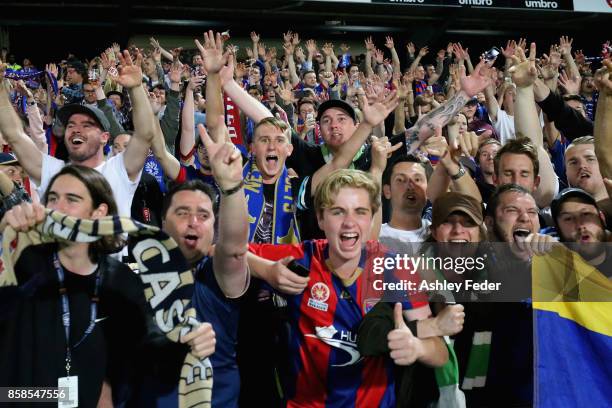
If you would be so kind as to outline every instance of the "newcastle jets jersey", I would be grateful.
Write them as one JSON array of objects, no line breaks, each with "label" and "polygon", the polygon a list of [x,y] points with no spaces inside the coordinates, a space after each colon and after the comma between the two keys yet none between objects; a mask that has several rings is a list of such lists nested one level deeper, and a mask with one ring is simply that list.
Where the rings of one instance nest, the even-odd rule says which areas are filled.
[{"label": "newcastle jets jersey", "polygon": [[[293,245],[250,244],[250,251],[269,260],[277,260],[290,255],[309,270],[310,281],[302,294],[295,296],[287,296],[291,328],[290,345],[291,363],[287,394],[288,407],[393,407],[395,403],[391,360],[387,357],[362,357],[357,349],[357,332],[363,317],[386,294],[374,289],[373,281],[380,275],[371,273],[375,258],[390,257],[378,242],[370,241],[362,251],[359,267],[353,276],[345,281],[334,274],[327,261],[328,249],[327,240],[315,240]],[[404,294],[402,299],[392,301],[401,301],[405,309],[417,308],[427,306],[426,296]],[[418,275],[402,274],[418,281]],[[387,275],[387,280],[396,278]]]}]

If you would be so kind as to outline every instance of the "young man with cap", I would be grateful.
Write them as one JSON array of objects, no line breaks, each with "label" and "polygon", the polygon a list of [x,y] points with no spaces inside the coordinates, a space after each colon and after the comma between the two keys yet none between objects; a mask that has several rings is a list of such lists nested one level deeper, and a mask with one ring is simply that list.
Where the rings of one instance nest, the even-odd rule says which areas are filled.
[{"label": "young man with cap", "polygon": [[609,244],[609,233],[606,229],[605,218],[594,197],[582,189],[576,188],[567,188],[559,193],[552,202],[551,209],[560,240],[583,257],[588,263],[595,267],[612,280],[612,250]]},{"label": "young man with cap", "polygon": [[[109,139],[109,122],[100,110],[77,104],[67,105],[58,112],[58,117],[65,126],[64,142],[67,148],[70,162],[95,169],[104,174],[111,185],[118,205],[120,215],[129,216],[132,199],[140,178],[140,174],[154,134],[154,118],[147,95],[142,86],[141,55],[134,63],[126,50],[124,56],[120,56],[122,69],[114,80],[129,90],[134,109],[133,113],[135,132],[125,152],[106,161],[103,150]],[[50,180],[66,163],[49,155],[41,153],[30,138],[24,133],[21,123],[13,109],[9,109],[10,103],[5,87],[0,86],[0,130],[7,140],[13,147],[14,152],[28,174],[39,187],[39,191],[45,191]]]}]

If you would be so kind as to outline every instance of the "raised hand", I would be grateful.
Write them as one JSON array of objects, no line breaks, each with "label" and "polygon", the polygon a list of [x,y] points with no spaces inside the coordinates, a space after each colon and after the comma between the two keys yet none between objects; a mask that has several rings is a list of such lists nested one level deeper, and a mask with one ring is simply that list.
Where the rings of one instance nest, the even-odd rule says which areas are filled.
[{"label": "raised hand", "polygon": [[191,75],[187,85],[187,90],[193,92],[195,89],[203,84],[206,77],[205,75],[199,75],[199,74],[195,72],[191,74]]},{"label": "raised hand", "polygon": [[382,102],[378,102],[371,104],[367,103],[363,95],[360,95],[359,99],[360,107],[364,116],[363,121],[373,127],[378,126],[397,106],[399,102],[395,91],[392,91]]},{"label": "raised hand", "polygon": [[113,66],[113,63],[109,58],[108,54],[106,52],[102,52],[104,53],[101,53],[100,58],[102,68],[107,71]]},{"label": "raised hand", "polygon": [[181,66],[177,63],[173,63],[171,67],[170,68],[168,75],[169,78],[171,83],[180,83],[181,81],[182,74],[182,70]]},{"label": "raised hand", "polygon": [[254,31],[253,30],[250,34],[250,37],[253,43],[258,43],[260,40],[260,36]]},{"label": "raised hand", "polygon": [[390,50],[394,48],[394,41],[392,37],[390,36],[386,36],[385,46]]},{"label": "raised hand", "polygon": [[242,171],[242,157],[239,150],[235,147],[233,143],[227,141],[226,135],[222,134],[227,132],[226,126],[217,126],[218,133],[213,141],[203,125],[199,123],[198,130],[201,140],[209,155],[211,169],[216,182],[222,190],[228,190],[234,187],[243,180]]},{"label": "raised hand", "polygon": [[612,59],[606,59],[602,61],[603,67],[596,71],[594,78],[595,84],[598,90],[602,93],[608,95],[612,95],[612,80],[610,79],[612,72]]},{"label": "raised hand", "polygon": [[565,89],[566,93],[572,95],[576,95],[580,93],[581,77],[579,76],[573,76],[568,75],[566,71],[562,71],[560,76],[558,80],[561,87]]},{"label": "raised hand", "polygon": [[150,37],[149,42],[149,43],[153,49],[157,48],[161,48],[159,41],[154,38],[155,37]]},{"label": "raised hand", "polygon": [[392,146],[387,137],[383,137],[379,138],[375,136],[371,136],[371,141],[372,163],[371,168],[378,170],[382,173],[385,169],[387,164],[387,159],[391,156],[393,152],[397,150],[403,146],[403,142],[399,142]]},{"label": "raised hand", "polygon": [[440,49],[437,54],[437,60],[441,61],[445,59],[446,54],[446,50],[444,49]]},{"label": "raised hand", "polygon": [[416,50],[415,46],[412,42],[408,42],[406,46],[407,50],[409,54],[409,55],[413,56]]},{"label": "raised hand", "polygon": [[367,50],[371,52],[372,52],[375,50],[375,46],[373,42],[371,35],[370,37],[367,37],[364,41],[366,49]]},{"label": "raised hand", "polygon": [[136,60],[133,61],[129,51],[125,50],[122,53],[116,54],[119,61],[119,65],[117,69],[116,75],[111,75],[115,72],[109,73],[113,80],[124,87],[130,89],[135,88],[142,85],[142,71],[141,67],[143,58],[140,50],[136,49]]},{"label": "raised hand", "polygon": [[419,55],[420,57],[424,57],[429,51],[428,46],[423,46],[419,51]]},{"label": "raised hand", "polygon": [[573,40],[567,36],[561,36],[560,39],[560,47],[562,55],[567,56],[571,56],[571,52]]},{"label": "raised hand", "polygon": [[154,92],[149,92],[148,95],[150,105],[154,114],[157,115],[161,109],[161,104]]},{"label": "raised hand", "polygon": [[470,76],[465,77],[465,68],[459,67],[460,75],[460,79],[461,89],[470,97],[474,96],[485,89],[491,82],[490,72],[491,68],[484,59],[481,59]]},{"label": "raised hand", "polygon": [[316,40],[310,39],[305,42],[306,48],[309,54],[314,55],[317,51],[317,45],[315,41]]},{"label": "raised hand", "polygon": [[537,77],[537,71],[535,63],[536,55],[536,45],[533,41],[530,46],[529,58],[526,57],[524,51],[520,48],[517,49],[516,54],[513,58],[515,64],[509,70],[513,81],[517,87],[524,88],[533,85]]},{"label": "raised hand", "polygon": [[292,33],[290,30],[283,34],[283,39],[284,43],[290,43],[292,40]]},{"label": "raised hand", "polygon": [[402,313],[402,307],[401,303],[396,303],[394,309],[394,318],[395,326],[394,330],[390,331],[387,337],[388,345],[390,352],[390,356],[396,365],[403,366],[411,365],[419,358],[423,356],[424,352],[421,340],[414,336],[404,321]]},{"label": "raised hand", "polygon": [[286,56],[289,56],[294,54],[294,49],[295,51],[294,45],[291,43],[286,43],[282,45]]},{"label": "raised hand", "polygon": [[266,47],[264,43],[259,43],[257,47],[258,55],[262,60],[265,60],[266,54]]},{"label": "raised hand", "polygon": [[376,63],[378,64],[382,64],[384,60],[384,56],[383,51],[379,49],[375,49],[374,51],[374,55]]},{"label": "raised hand", "polygon": [[333,50],[333,44],[329,43],[325,43],[322,48],[322,50],[325,56],[332,56],[334,51]]},{"label": "raised hand", "polygon": [[151,53],[151,57],[156,63],[160,63],[161,61],[161,49],[159,48],[154,48]]},{"label": "raised hand", "polygon": [[242,78],[246,75],[247,71],[247,68],[245,64],[241,62],[242,63],[238,63],[235,68],[235,74],[237,78]]},{"label": "raised hand", "polygon": [[293,34],[291,42],[294,47],[298,45],[300,42],[299,34],[297,33],[293,33]]},{"label": "raised hand", "polygon": [[456,43],[454,44],[453,45],[453,52],[457,60],[464,60],[469,59],[468,49],[466,47],[465,51],[460,43]]},{"label": "raised hand", "polygon": [[203,46],[196,38],[195,42],[202,56],[204,64],[203,65],[205,70],[210,74],[218,73],[228,62],[229,53],[223,54],[223,42],[220,33],[214,34],[211,29],[208,33],[204,33],[204,42]]},{"label": "raised hand", "polygon": [[516,51],[517,45],[515,40],[508,40],[506,46],[501,48],[502,53],[507,60],[511,60],[513,56],[514,56]]},{"label": "raised hand", "polygon": [[586,58],[583,52],[583,50],[577,50],[574,55],[575,55],[575,61],[579,64],[583,64],[586,62]]},{"label": "raised hand", "polygon": [[[54,76],[57,80],[58,73],[58,69],[55,63],[50,63],[45,66],[45,71],[49,73]],[[0,77],[4,76],[3,75],[3,71],[1,76],[0,74]],[[0,60],[0,62],[0,67],[2,64]],[[0,68],[0,73],[1,71],[1,66]]]}]

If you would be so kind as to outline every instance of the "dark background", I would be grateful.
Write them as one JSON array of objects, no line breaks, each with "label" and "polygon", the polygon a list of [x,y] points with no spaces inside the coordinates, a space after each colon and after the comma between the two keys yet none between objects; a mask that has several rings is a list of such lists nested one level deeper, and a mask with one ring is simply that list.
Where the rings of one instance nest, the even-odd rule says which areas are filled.
[{"label": "dark background", "polygon": [[583,13],[560,11],[493,9],[457,7],[418,6],[407,4],[369,4],[279,0],[226,1],[208,0],[135,0],[128,3],[118,0],[66,1],[50,0],[3,0],[0,9],[0,26],[8,30],[11,48],[19,61],[28,55],[39,68],[52,59],[57,61],[71,52],[82,58],[91,57],[92,52],[100,52],[112,42],[118,42],[124,47],[132,37],[143,35],[199,37],[205,29],[230,30],[233,38],[247,39],[249,31],[256,30],[264,40],[272,38],[280,40],[281,33],[289,29],[299,32],[303,40],[310,38],[325,38],[337,44],[346,41],[362,41],[366,35],[372,35],[378,46],[382,47],[386,33],[394,36],[397,49],[403,54],[405,43],[410,40],[418,46],[429,44],[432,59],[437,49],[445,47],[447,41],[460,41],[469,46],[472,58],[494,45],[503,46],[507,39],[525,37],[541,45],[538,53],[547,52],[550,42],[558,42],[559,35],[566,34],[574,38],[574,50],[582,48],[587,56],[598,55],[601,43],[609,38],[612,14]]}]

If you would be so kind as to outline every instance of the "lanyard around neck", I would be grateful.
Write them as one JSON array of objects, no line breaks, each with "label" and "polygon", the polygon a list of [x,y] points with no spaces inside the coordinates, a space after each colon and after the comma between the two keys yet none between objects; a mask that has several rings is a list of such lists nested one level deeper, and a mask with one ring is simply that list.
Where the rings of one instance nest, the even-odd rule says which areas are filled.
[{"label": "lanyard around neck", "polygon": [[99,300],[99,291],[101,279],[101,274],[99,270],[96,273],[96,279],[93,296],[91,297],[90,310],[90,321],[88,326],[79,341],[72,346],[70,344],[70,338],[71,316],[67,291],[64,283],[65,279],[65,273],[63,268],[61,265],[57,252],[54,252],[53,259],[54,266],[57,274],[59,285],[59,291],[62,307],[62,323],[64,327],[66,342],[66,366],[67,376],[69,376],[71,357],[71,352],[75,349],[92,333],[96,323],[97,311],[97,307]]}]

